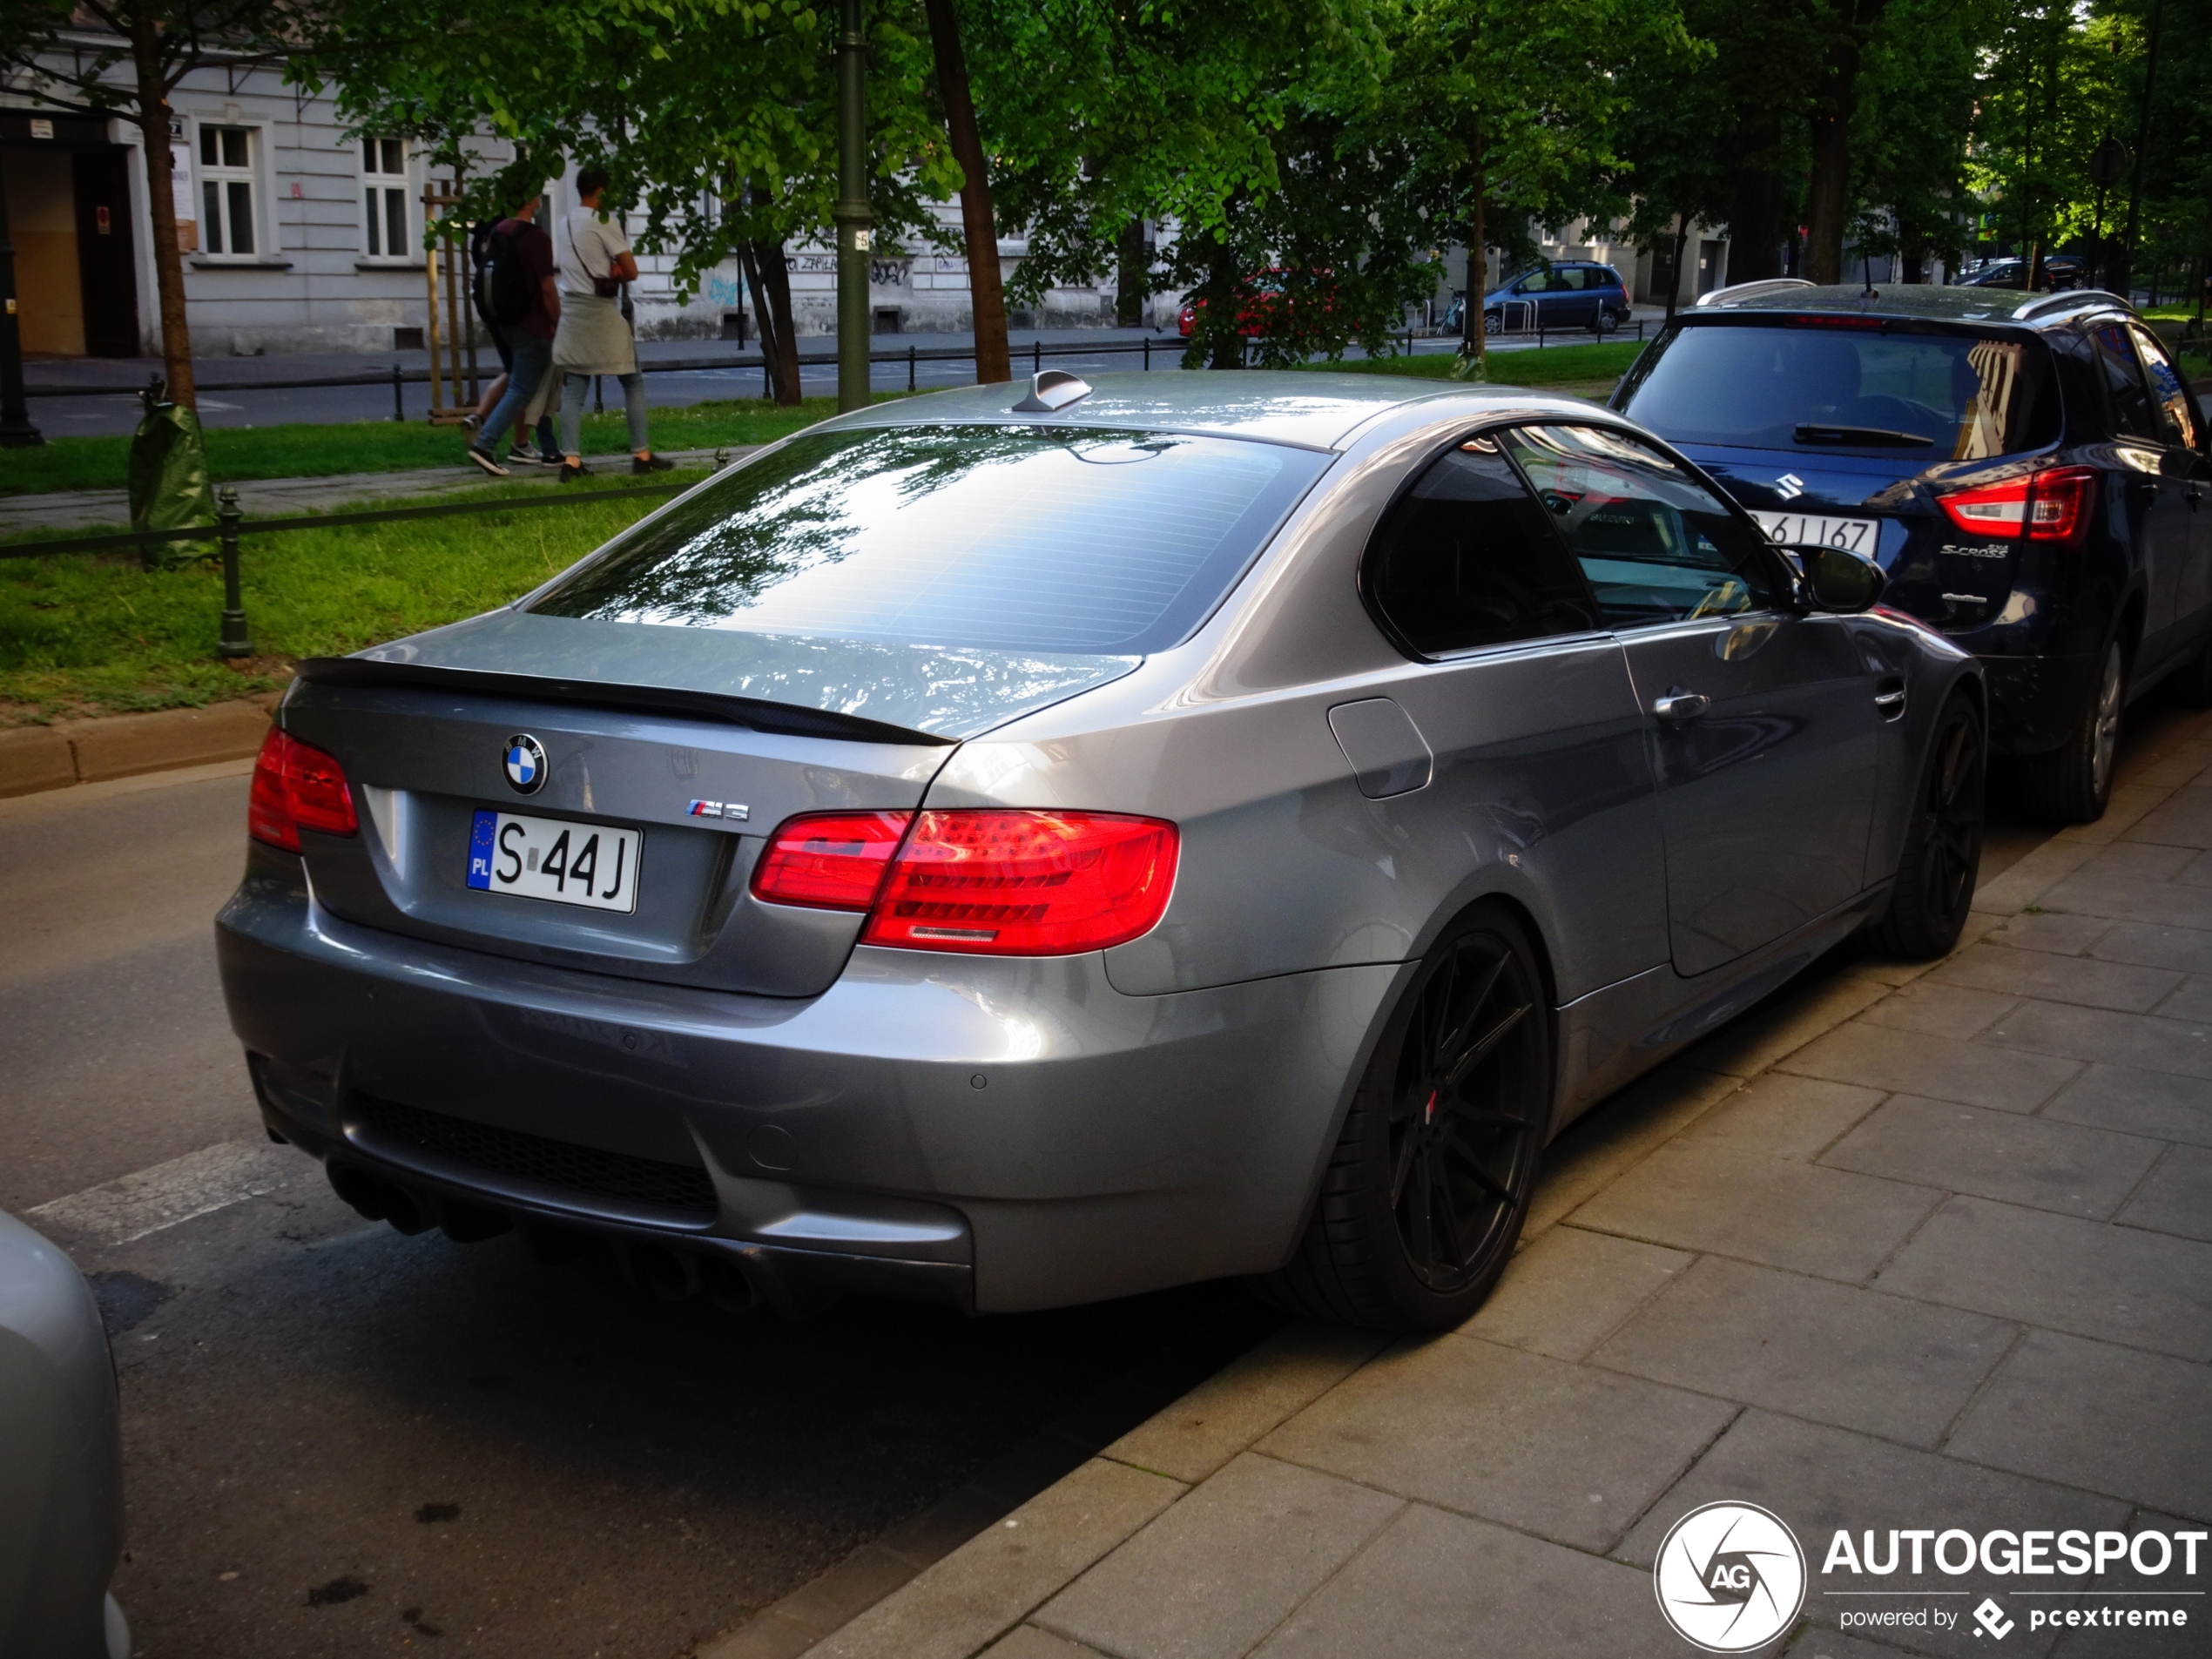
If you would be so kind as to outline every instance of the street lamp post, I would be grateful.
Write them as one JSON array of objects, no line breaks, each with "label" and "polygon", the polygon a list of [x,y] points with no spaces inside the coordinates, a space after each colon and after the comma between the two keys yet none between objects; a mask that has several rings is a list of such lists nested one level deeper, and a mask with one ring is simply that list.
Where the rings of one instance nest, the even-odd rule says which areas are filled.
[{"label": "street lamp post", "polygon": [[861,30],[860,0],[842,0],[842,20],[839,44],[840,185],[833,212],[838,241],[839,408],[842,412],[865,408],[869,401],[870,272],[873,221],[867,197],[868,161],[865,99],[865,40]]},{"label": "street lamp post", "polygon": [[0,168],[0,447],[18,448],[43,445],[44,435],[29,417],[24,383],[12,242],[9,228],[3,171]]}]

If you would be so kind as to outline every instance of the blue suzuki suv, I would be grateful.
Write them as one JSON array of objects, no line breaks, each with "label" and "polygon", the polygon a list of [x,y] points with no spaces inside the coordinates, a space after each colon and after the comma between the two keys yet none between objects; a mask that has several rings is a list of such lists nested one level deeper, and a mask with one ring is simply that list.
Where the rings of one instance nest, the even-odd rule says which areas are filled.
[{"label": "blue suzuki suv", "polygon": [[2158,338],[2114,295],[2092,291],[2027,296],[1994,289],[1901,286],[1874,292],[1783,280],[1743,285],[1707,295],[1648,347],[1619,385],[1611,404],[1672,442],[1736,496],[1777,543],[1841,545],[1874,559],[1888,574],[1885,602],[1935,628],[1986,664],[1993,751],[2009,756],[2021,805],[2048,822],[2090,822],[2105,811],[2122,708],[2162,680],[2190,706],[2212,706],[2212,466],[2199,407]]}]

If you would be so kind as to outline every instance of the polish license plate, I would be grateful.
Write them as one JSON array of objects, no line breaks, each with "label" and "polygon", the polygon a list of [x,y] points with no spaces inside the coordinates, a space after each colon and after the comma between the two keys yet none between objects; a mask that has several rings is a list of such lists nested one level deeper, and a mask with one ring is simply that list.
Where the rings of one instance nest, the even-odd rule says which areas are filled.
[{"label": "polish license plate", "polygon": [[1759,510],[1751,515],[1771,542],[1786,545],[1824,545],[1845,550],[1871,559],[1878,553],[1880,521]]},{"label": "polish license plate", "polygon": [[473,815],[466,884],[471,888],[630,914],[635,912],[642,830],[583,824],[481,809]]}]

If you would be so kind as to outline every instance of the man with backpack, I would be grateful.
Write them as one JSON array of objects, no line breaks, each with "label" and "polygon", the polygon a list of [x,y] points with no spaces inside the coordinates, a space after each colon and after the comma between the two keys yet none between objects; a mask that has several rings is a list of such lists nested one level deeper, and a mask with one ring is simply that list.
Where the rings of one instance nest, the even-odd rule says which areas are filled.
[{"label": "man with backpack", "polygon": [[494,447],[511,427],[519,431],[523,415],[550,369],[553,345],[561,310],[551,239],[534,221],[541,198],[536,192],[509,218],[499,222],[486,239],[482,285],[488,323],[506,340],[507,389],[481,424],[468,450],[469,458],[491,476],[509,475]]}]

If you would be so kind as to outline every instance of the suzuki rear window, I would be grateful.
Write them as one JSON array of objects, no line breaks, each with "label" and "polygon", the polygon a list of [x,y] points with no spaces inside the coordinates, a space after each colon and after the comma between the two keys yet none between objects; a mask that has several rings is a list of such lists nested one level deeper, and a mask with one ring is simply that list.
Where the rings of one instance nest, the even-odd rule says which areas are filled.
[{"label": "suzuki rear window", "polygon": [[530,610],[572,617],[1036,651],[1142,653],[1180,642],[1215,608],[1331,457],[1288,447],[1208,436],[1027,426],[908,427],[805,435],[715,482],[615,543],[536,598]]},{"label": "suzuki rear window", "polygon": [[1806,452],[1828,450],[1919,458],[1925,462],[1982,459],[2035,449],[2056,441],[2060,428],[2058,395],[2047,349],[2039,340],[1862,326],[1857,317],[1797,325],[1706,325],[1682,327],[1659,341],[1625,381],[1616,407],[1672,442]]}]

